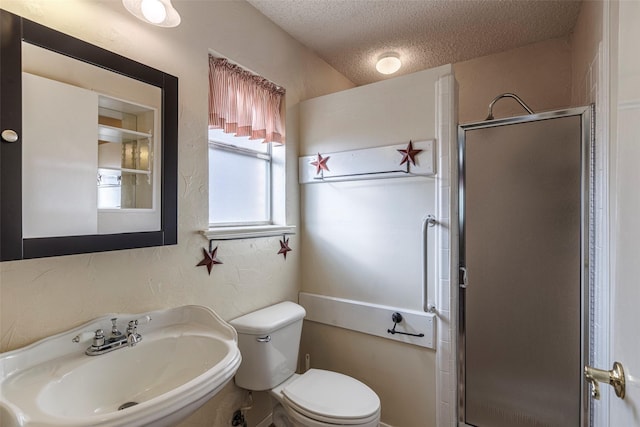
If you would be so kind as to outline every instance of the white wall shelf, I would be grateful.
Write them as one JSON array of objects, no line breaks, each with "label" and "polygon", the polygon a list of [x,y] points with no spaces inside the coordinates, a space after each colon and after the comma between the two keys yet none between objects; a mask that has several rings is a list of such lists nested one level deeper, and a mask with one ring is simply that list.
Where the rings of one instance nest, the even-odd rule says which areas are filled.
[{"label": "white wall shelf", "polygon": [[[302,292],[299,295],[299,304],[305,308],[306,312],[305,320],[316,322],[351,330],[392,340],[427,348],[435,349],[436,314],[406,309],[358,301]],[[398,325],[396,329],[400,333],[392,334],[387,331],[393,327],[392,315],[397,312],[401,314],[403,319]],[[401,333],[420,334],[424,334],[424,336],[405,335]]]},{"label": "white wall shelf", "polygon": [[225,227],[210,228],[201,232],[202,235],[209,240],[231,240],[253,238],[269,237],[295,234],[296,230],[296,226],[274,225],[266,225],[262,226],[247,226]]},{"label": "white wall shelf", "polygon": [[320,170],[312,163],[318,161],[318,155],[303,156],[299,158],[299,184],[306,184],[328,182],[420,176],[435,176],[435,140],[425,140],[412,142],[413,149],[422,151],[415,155],[415,165],[410,161],[400,164],[403,158],[403,153],[397,150],[406,150],[409,143],[330,153],[319,153],[323,158],[329,158],[326,162],[327,170]]}]

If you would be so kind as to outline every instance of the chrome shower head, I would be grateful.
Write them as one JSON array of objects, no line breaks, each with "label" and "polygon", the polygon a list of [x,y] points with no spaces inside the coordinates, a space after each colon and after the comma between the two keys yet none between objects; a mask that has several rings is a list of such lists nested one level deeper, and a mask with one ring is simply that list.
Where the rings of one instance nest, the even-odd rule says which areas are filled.
[{"label": "chrome shower head", "polygon": [[514,99],[530,114],[534,114],[533,110],[532,110],[516,95],[512,93],[504,93],[499,95],[492,100],[489,106],[488,114],[484,121],[494,120],[494,117],[492,111],[494,105],[498,100],[502,98],[509,97]]}]

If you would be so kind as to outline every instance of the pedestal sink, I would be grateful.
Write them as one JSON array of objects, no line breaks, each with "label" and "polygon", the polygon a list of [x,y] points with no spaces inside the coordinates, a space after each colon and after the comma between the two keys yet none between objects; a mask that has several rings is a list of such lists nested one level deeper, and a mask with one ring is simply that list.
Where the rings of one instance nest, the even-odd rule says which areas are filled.
[{"label": "pedestal sink", "polygon": [[[175,425],[192,413],[220,390],[233,376],[239,367],[241,359],[235,330],[207,307],[192,305],[141,314],[109,314],[74,329],[39,341],[29,346],[0,355],[0,415],[3,426],[11,427],[80,426],[149,426],[158,427]],[[133,347],[126,347],[96,356],[87,356],[84,351],[92,344],[92,335],[84,332],[102,329],[108,333],[111,329],[111,318],[117,317],[125,326],[127,321],[149,315],[152,322],[137,328],[143,339]],[[80,343],[71,342],[76,335],[85,338]]]}]

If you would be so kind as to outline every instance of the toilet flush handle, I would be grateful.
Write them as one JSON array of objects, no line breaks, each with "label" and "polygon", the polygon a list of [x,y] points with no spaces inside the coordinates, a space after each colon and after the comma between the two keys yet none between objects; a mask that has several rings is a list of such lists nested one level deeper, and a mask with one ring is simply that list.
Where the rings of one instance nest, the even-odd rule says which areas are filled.
[{"label": "toilet flush handle", "polygon": [[258,337],[257,336],[256,341],[260,342],[267,343],[271,341],[271,336],[269,335],[267,335],[263,337]]}]

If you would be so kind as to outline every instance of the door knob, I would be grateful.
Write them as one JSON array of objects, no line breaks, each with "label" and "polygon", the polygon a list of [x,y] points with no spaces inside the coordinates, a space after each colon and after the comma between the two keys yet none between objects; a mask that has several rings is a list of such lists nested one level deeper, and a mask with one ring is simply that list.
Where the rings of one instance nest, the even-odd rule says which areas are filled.
[{"label": "door knob", "polygon": [[592,397],[597,400],[600,398],[599,382],[605,383],[613,386],[617,397],[624,399],[625,395],[625,379],[623,367],[619,362],[614,362],[612,370],[602,370],[585,365],[584,372],[585,379],[592,385]]}]

